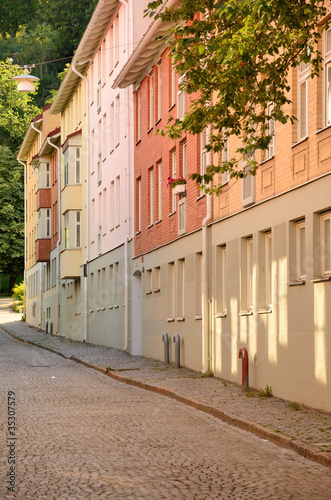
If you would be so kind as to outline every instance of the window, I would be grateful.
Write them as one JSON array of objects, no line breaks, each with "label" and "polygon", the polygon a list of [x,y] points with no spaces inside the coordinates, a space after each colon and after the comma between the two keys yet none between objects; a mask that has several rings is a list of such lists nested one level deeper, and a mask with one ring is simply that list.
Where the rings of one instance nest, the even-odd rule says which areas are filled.
[{"label": "window", "polygon": [[[176,152],[175,150],[171,152],[171,157],[172,177],[175,178],[176,178],[177,173],[176,158]],[[176,196],[173,192],[173,190],[171,190],[171,194],[172,198],[171,203],[171,211],[172,213],[176,212]]]},{"label": "window", "polygon": [[101,78],[99,78],[97,85],[96,95],[97,109],[98,114],[101,110]]},{"label": "window", "polygon": [[153,292],[155,293],[160,291],[160,286],[161,288],[160,281],[160,275],[161,277],[160,267],[158,266],[154,268],[153,273],[153,277],[152,275],[153,283],[152,281],[153,287]]},{"label": "window", "polygon": [[81,211],[68,210],[64,215],[64,239],[65,249],[81,248]]},{"label": "window", "polygon": [[171,89],[170,96],[170,107],[174,106],[176,103],[176,72],[175,68],[172,64],[172,61],[170,57],[169,62],[170,60],[170,91]]},{"label": "window", "polygon": [[247,313],[251,314],[253,307],[253,241],[253,237],[242,238],[241,259],[241,309],[243,313]]},{"label": "window", "polygon": [[195,319],[201,319],[202,317],[202,253],[201,252],[195,254],[195,278],[194,282],[195,284],[194,288],[195,292]]},{"label": "window", "polygon": [[114,129],[115,131],[115,126],[114,122],[115,118],[114,101],[110,106],[110,135],[109,133],[110,139],[110,151],[111,153],[114,149],[115,145],[115,134]]},{"label": "window", "polygon": [[38,238],[41,239],[50,238],[51,236],[51,209],[49,208],[41,208],[38,212]]},{"label": "window", "polygon": [[81,161],[80,157],[81,149],[79,148],[75,148],[75,182],[76,184],[80,184],[81,180]]},{"label": "window", "polygon": [[272,299],[272,238],[271,231],[264,234],[265,254],[264,262],[265,266],[265,304],[267,309],[271,309]]},{"label": "window", "polygon": [[187,229],[187,199],[188,198],[184,197],[178,201],[178,235],[181,235],[186,233]]},{"label": "window", "polygon": [[303,62],[302,61],[298,69],[298,130],[297,139],[299,140],[303,139],[308,136],[308,114],[309,92],[309,65]]},{"label": "window", "polygon": [[152,167],[150,170],[149,168],[149,223],[151,226],[154,222],[154,171]]},{"label": "window", "polygon": [[225,286],[225,281],[226,259],[226,247],[227,246],[223,245],[216,248],[216,316],[222,316],[226,315],[227,309],[226,311]]},{"label": "window", "polygon": [[66,212],[64,216],[64,225],[65,239],[64,237],[65,245],[65,249],[68,249],[69,247],[69,241],[70,243],[69,234],[69,212]]},{"label": "window", "polygon": [[[226,140],[225,140],[222,152],[222,163],[225,163],[229,161],[229,137],[226,137]],[[229,173],[230,172],[226,171],[222,173],[222,177],[221,182],[223,186],[229,182]]]},{"label": "window", "polygon": [[306,275],[305,264],[305,220],[296,223],[296,268],[297,280],[301,281],[305,280]]},{"label": "window", "polygon": [[162,77],[161,66],[161,62],[160,60],[157,66],[157,121],[161,120],[162,114]]},{"label": "window", "polygon": [[249,167],[245,162],[242,163],[242,168],[244,172],[246,175],[242,180],[242,205],[243,207],[247,207],[255,203],[255,176],[249,173],[250,168]]},{"label": "window", "polygon": [[185,259],[179,259],[178,262],[178,271],[177,278],[178,276],[177,293],[177,320],[179,320],[184,319],[185,315],[184,307],[185,305]]},{"label": "window", "polygon": [[266,152],[266,159],[270,159],[274,156],[275,144],[275,135],[274,137],[275,129],[275,122],[273,118],[271,118],[271,116],[273,109],[274,105],[272,104],[268,104],[267,109],[267,116],[270,117],[268,120],[267,134],[272,136],[272,138],[270,143]]},{"label": "window", "polygon": [[45,187],[48,188],[50,187],[50,165],[48,162],[46,165],[46,178]]},{"label": "window", "polygon": [[97,176],[98,184],[101,184],[102,180],[102,157],[101,152],[98,153],[97,170]]},{"label": "window", "polygon": [[138,143],[141,139],[141,89],[139,88],[136,93],[136,102],[135,100],[136,106],[136,143]]},{"label": "window", "polygon": [[154,84],[153,71],[149,76],[149,96],[148,100],[149,114],[149,127],[148,125],[149,130],[153,128],[154,122]]},{"label": "window", "polygon": [[174,262],[170,262],[168,265],[168,317],[168,321],[173,321],[174,319],[175,296],[175,267]]},{"label": "window", "polygon": [[137,232],[141,232],[141,219],[142,213],[141,186],[141,178],[139,178],[138,177],[136,187],[137,185],[136,194],[136,201],[137,213],[136,226],[136,230]]},{"label": "window", "polygon": [[187,143],[185,140],[182,145],[182,175],[185,179],[187,176]]},{"label": "window", "polygon": [[157,164],[158,176],[158,201],[157,199],[158,205],[158,221],[161,221],[162,219],[162,163],[161,161]]},{"label": "window", "polygon": [[102,123],[102,160],[105,160],[107,155],[107,120],[106,113],[104,113]]},{"label": "window", "polygon": [[321,215],[321,242],[322,246],[321,259],[322,275],[327,276],[331,275],[331,213],[330,212]]},{"label": "window", "polygon": [[112,230],[114,229],[115,221],[115,187],[114,182],[113,180],[110,184],[110,212],[109,216],[110,226],[110,230]]},{"label": "window", "polygon": [[76,239],[75,244],[76,248],[82,247],[81,246],[81,212],[76,210],[75,232],[75,237]]},{"label": "window", "polygon": [[115,180],[115,225],[117,228],[120,224],[120,176],[117,176]]},{"label": "window", "polygon": [[121,111],[120,106],[120,95],[117,95],[116,100],[116,115],[115,134],[115,146],[118,146],[120,143],[120,115]]},{"label": "window", "polygon": [[207,129],[205,129],[200,135],[200,158],[201,156],[200,163],[200,173],[202,176],[206,174],[207,160],[207,153],[206,149],[207,139]]},{"label": "window", "polygon": [[324,78],[324,126],[327,126],[331,124],[331,29],[328,29],[324,34],[324,70],[323,72]]},{"label": "window", "polygon": [[148,295],[152,293],[152,270],[150,269],[148,270],[146,270],[145,281],[145,291],[146,295]]},{"label": "window", "polygon": [[69,149],[67,149],[64,154],[64,186],[67,186],[69,183]]},{"label": "window", "polygon": [[182,120],[185,115],[187,111],[186,106],[186,90],[184,90],[183,86],[185,85],[186,79],[185,75],[181,75],[179,79],[178,84],[178,95],[177,100],[178,98],[177,105],[178,103],[177,110],[177,115],[178,119]]}]

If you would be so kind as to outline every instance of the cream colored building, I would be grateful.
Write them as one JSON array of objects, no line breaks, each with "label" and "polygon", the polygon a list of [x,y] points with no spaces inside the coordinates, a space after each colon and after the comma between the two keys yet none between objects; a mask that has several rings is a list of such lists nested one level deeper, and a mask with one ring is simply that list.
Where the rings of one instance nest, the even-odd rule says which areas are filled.
[{"label": "cream colored building", "polygon": [[[26,321],[35,326],[45,329],[47,324],[53,323],[54,332],[57,331],[58,314],[57,303],[56,276],[58,268],[58,259],[56,254],[50,257],[51,249],[56,245],[57,235],[54,230],[54,223],[55,215],[51,205],[52,178],[53,170],[57,168],[57,156],[56,149],[50,146],[47,152],[43,151],[49,135],[56,141],[57,128],[59,124],[59,117],[49,116],[49,106],[45,106],[41,114],[31,121],[18,154],[18,160],[25,165],[25,272],[25,292],[26,298],[25,307]],[[51,270],[51,259],[54,265]],[[48,295],[45,302],[45,291]]]}]

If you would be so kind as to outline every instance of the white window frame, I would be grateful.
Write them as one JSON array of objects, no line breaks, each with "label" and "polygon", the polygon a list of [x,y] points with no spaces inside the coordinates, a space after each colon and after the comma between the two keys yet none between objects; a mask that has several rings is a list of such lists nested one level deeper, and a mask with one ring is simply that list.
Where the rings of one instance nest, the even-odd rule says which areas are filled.
[{"label": "white window frame", "polygon": [[187,96],[186,91],[180,87],[183,83],[184,85],[186,80],[186,75],[184,74],[179,77],[178,81],[177,102],[177,117],[180,121],[181,120],[183,119],[187,112],[187,102],[186,104]]},{"label": "white window frame", "polygon": [[302,61],[298,68],[298,101],[297,99],[298,106],[298,115],[297,136],[297,140],[299,141],[308,137],[309,104],[309,65],[303,62]]},{"label": "white window frame", "polygon": [[138,216],[138,223],[137,232],[139,233],[141,232],[142,212],[142,190],[141,177],[137,179],[137,196]]},{"label": "white window frame", "polygon": [[81,246],[81,211],[76,211],[75,216],[75,246],[76,248],[80,248]]},{"label": "white window frame", "polygon": [[[171,157],[172,173],[172,177],[175,178],[176,178],[177,172],[177,165],[176,150],[173,150],[171,153]],[[172,189],[172,213],[175,213],[176,211],[176,196]]]},{"label": "white window frame", "polygon": [[170,107],[172,107],[176,105],[176,73],[175,66],[170,62],[171,73],[170,78],[170,86],[171,90],[170,101]]},{"label": "white window frame", "polygon": [[69,183],[69,148],[67,148],[64,154],[64,186],[67,186]]},{"label": "white window frame", "polygon": [[75,183],[77,184],[81,184],[81,148],[79,147],[75,147]]},{"label": "white window frame", "polygon": [[[327,212],[329,213],[321,214],[321,244],[322,248],[321,255],[321,266],[322,276],[331,276],[331,212]],[[328,223],[328,231],[326,231],[326,223]],[[327,263],[328,260],[328,265]]]},{"label": "white window frame", "polygon": [[207,135],[208,137],[208,132],[206,128],[200,135],[200,173],[202,176],[206,174],[207,162],[207,152],[205,147],[208,142]]},{"label": "white window frame", "polygon": [[[248,173],[247,176],[242,179],[242,205],[243,207],[247,207],[255,203],[255,176],[252,175]],[[242,161],[242,168],[244,172],[248,172],[249,170],[249,166],[248,168],[247,164],[245,160],[243,163]]]},{"label": "white window frame", "polygon": [[157,106],[157,121],[161,120],[162,116],[162,75],[161,62],[160,60],[157,66],[157,89],[158,93]]},{"label": "white window frame", "polygon": [[161,221],[162,219],[162,161],[161,161],[157,163],[158,171],[158,221]]},{"label": "white window frame", "polygon": [[[222,151],[222,163],[224,163],[229,161],[229,138],[228,136],[226,140],[224,143]],[[227,184],[229,181],[229,173],[230,172],[226,171],[222,173],[222,175],[221,182],[222,186]]]},{"label": "white window frame", "polygon": [[[275,121],[274,119],[270,119],[269,121],[268,119],[267,134],[273,135],[272,136],[272,138],[267,150],[266,151],[266,159],[270,159],[274,157],[275,151]],[[272,110],[273,112],[274,105],[273,103],[269,103],[267,106],[267,116],[271,116]]]},{"label": "white window frame", "polygon": [[323,109],[323,126],[325,127],[331,125],[331,28],[323,33],[323,68],[323,100],[324,104]]},{"label": "white window frame", "polygon": [[149,76],[149,98],[148,96],[149,102],[149,130],[153,128],[154,122],[154,79],[153,72],[151,72]]},{"label": "white window frame", "polygon": [[150,167],[149,172],[149,224],[153,226],[154,220],[154,169]]},{"label": "white window frame", "polygon": [[267,308],[271,311],[272,305],[272,235],[271,231],[266,232],[264,237],[265,241],[265,300]]},{"label": "white window frame", "polygon": [[[306,230],[305,232],[306,225],[305,220],[301,220],[296,223],[296,272],[298,281],[305,281],[306,277],[305,260],[306,249],[305,240],[305,236]],[[302,238],[302,233],[303,235],[303,241]]]}]

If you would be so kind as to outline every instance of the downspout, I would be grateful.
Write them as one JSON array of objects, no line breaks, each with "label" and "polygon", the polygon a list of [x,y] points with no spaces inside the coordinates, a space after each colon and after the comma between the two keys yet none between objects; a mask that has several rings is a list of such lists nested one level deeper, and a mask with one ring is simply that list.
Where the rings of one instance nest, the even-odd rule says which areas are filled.
[{"label": "downspout", "polygon": [[50,137],[47,137],[48,144],[56,149],[58,153],[58,177],[57,175],[58,181],[58,228],[57,251],[57,271],[56,275],[57,301],[57,319],[58,317],[57,326],[57,334],[60,330],[60,317],[59,313],[60,297],[60,252],[61,230],[61,189],[60,191],[61,186],[60,182],[61,176],[61,159],[60,148],[51,142]]},{"label": "downspout", "polygon": [[[42,316],[43,310],[42,312],[43,306],[42,308],[43,300],[43,284],[44,280],[43,275],[44,266],[42,264],[40,267],[40,278],[39,282],[40,290],[40,328],[42,328]],[[42,144],[42,132],[34,126],[33,122],[31,122],[31,126],[33,130],[39,133],[39,143],[40,141],[39,149],[40,151]],[[35,174],[38,175],[33,166],[32,165],[32,169]]]},{"label": "downspout", "polygon": [[27,258],[26,251],[27,253],[26,242],[26,171],[27,165],[25,164],[17,157],[18,162],[24,167],[24,286],[23,293],[24,291],[23,298],[23,316],[26,320],[26,266]]},{"label": "downspout", "polygon": [[[73,72],[85,81],[86,91],[86,125],[85,142],[86,146],[85,150],[86,154],[86,205],[85,209],[86,211],[86,253],[84,265],[84,300],[85,306],[84,329],[84,337],[83,339],[86,343],[88,340],[88,271],[87,273],[89,258],[89,247],[90,243],[89,230],[89,178],[90,172],[89,163],[89,86],[88,79],[76,69],[75,65],[73,63],[72,68]],[[83,65],[92,60],[90,59],[85,61],[77,64]]]},{"label": "downspout", "polygon": [[[125,316],[124,321],[124,346],[123,350],[126,352],[129,346],[129,323],[130,313],[129,300],[130,302],[129,293],[129,279],[130,281],[129,272],[129,242],[131,238],[130,223],[131,225],[130,208],[130,197],[129,195],[131,187],[130,167],[131,151],[131,110],[129,106],[129,88],[126,88],[127,130],[128,128],[127,141],[127,158],[125,172],[126,203],[126,212],[125,217],[126,229],[126,233],[124,245],[124,274],[125,278],[124,289]],[[126,61],[129,57],[128,33],[129,25],[129,6],[127,0],[118,0],[125,6],[126,20],[125,40],[126,54]]]},{"label": "downspout", "polygon": [[[207,213],[202,223],[202,373],[208,373],[210,365],[209,348],[209,255],[210,251],[208,237],[208,224],[212,217],[212,194],[207,194]],[[207,165],[210,165],[210,151],[207,154]],[[208,188],[212,187],[209,183]]]}]

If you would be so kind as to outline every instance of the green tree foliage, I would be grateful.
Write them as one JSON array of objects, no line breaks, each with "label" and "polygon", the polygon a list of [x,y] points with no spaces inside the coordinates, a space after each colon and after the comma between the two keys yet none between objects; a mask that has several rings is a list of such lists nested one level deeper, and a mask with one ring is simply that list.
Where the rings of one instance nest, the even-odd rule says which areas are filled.
[{"label": "green tree foliage", "polygon": [[[229,171],[232,178],[245,176],[241,166],[243,156],[249,157],[252,151],[267,149],[273,136],[269,134],[269,121],[274,120],[284,123],[295,118],[289,112],[289,70],[303,62],[310,64],[310,77],[318,75],[322,56],[317,49],[317,43],[322,33],[317,28],[317,23],[326,13],[324,0],[315,0],[292,2],[285,0],[182,0],[170,8],[158,9],[165,1],[157,0],[149,3],[146,13],[172,25],[165,37],[169,45],[172,59],[178,73],[186,75],[180,87],[193,97],[193,102],[183,120],[173,119],[162,133],[178,139],[184,131],[196,134],[211,126],[210,139],[207,148],[217,153],[223,150],[226,139],[230,136],[238,137],[242,145],[237,151],[236,156],[226,163],[208,166],[206,176],[193,175],[197,182],[205,184],[211,181],[215,172]],[[256,173],[257,163],[251,158],[248,162],[250,173]],[[273,103],[273,112],[268,115],[265,110],[269,103]]]},{"label": "green tree foliage", "polygon": [[[9,147],[13,153],[16,153],[23,139],[30,121],[34,116],[38,115],[39,109],[33,103],[33,97],[30,93],[17,92],[17,83],[11,79],[23,71],[14,66],[8,60],[4,62],[0,62],[0,144]],[[0,204],[2,201],[2,192],[0,191],[1,195],[0,200]]]},{"label": "green tree foliage", "polygon": [[24,170],[22,165],[18,163],[14,156],[8,147],[0,145],[0,191],[1,195],[0,200],[0,268],[1,274],[6,274],[10,275],[10,291],[15,282],[15,279],[22,276],[24,265]]},{"label": "green tree foliage", "polygon": [[15,35],[17,31],[22,24],[26,24],[32,21],[34,17],[37,8],[40,3],[39,0],[26,0],[24,1],[20,0],[0,0],[0,33],[3,37],[7,37],[9,35]]}]

